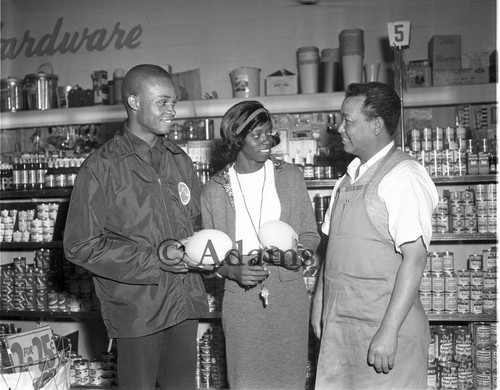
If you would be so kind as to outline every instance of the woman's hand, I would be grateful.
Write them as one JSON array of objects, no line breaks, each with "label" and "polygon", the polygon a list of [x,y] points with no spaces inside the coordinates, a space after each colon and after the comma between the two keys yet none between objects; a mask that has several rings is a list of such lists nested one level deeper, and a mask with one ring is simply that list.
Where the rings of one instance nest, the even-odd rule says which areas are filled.
[{"label": "woman's hand", "polygon": [[218,272],[222,275],[237,282],[244,287],[253,287],[268,277],[270,273],[267,268],[259,264],[252,265],[252,260],[256,259],[257,256],[242,256],[240,257],[231,253],[225,260],[223,266],[219,268]]}]

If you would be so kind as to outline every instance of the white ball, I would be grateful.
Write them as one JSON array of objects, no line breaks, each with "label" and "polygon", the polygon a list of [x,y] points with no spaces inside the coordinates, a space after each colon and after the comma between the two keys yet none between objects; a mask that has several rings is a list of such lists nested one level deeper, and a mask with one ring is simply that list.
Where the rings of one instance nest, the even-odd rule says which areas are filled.
[{"label": "white ball", "polygon": [[233,243],[230,237],[225,233],[219,230],[213,229],[204,229],[195,233],[184,246],[186,255],[195,262],[200,265],[211,265],[222,261],[226,256],[227,252],[231,250],[233,246]]},{"label": "white ball", "polygon": [[259,230],[259,238],[262,244],[267,247],[274,246],[281,250],[286,251],[292,249],[297,251],[298,239],[298,235],[290,225],[282,221],[276,220],[272,220],[263,224]]}]

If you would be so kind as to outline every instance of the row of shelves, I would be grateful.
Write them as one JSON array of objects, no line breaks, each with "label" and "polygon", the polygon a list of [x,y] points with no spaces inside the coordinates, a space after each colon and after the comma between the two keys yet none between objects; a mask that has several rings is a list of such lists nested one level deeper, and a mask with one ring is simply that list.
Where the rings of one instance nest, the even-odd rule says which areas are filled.
[{"label": "row of shelves", "polygon": [[[486,243],[496,243],[497,235],[493,233],[462,233],[458,234],[454,233],[434,233],[431,243],[448,242]],[[0,242],[0,250],[25,250],[48,249],[60,249],[64,246],[62,241],[51,241],[47,242]]]},{"label": "row of shelves", "polygon": [[[72,190],[71,188],[58,188],[56,189],[26,190],[27,191],[4,191],[0,192],[0,200],[25,199],[33,199],[31,200],[50,198],[69,198]],[[434,177],[432,179],[436,185],[465,185],[491,183],[497,183],[498,179],[497,175],[466,175],[463,176]],[[332,189],[336,182],[336,179],[329,179],[327,180],[306,180],[306,185],[308,189]]]},{"label": "row of shelves", "polygon": [[[120,122],[126,118],[126,113],[123,105],[100,105],[86,107],[51,109],[0,113],[0,125],[2,129],[10,129],[67,125],[79,125],[93,123],[101,123]],[[462,104],[471,104],[492,103],[497,101],[496,93],[497,83],[453,86],[417,88],[412,88],[403,93],[403,104],[405,108],[439,106],[446,106]],[[344,92],[270,96],[255,97],[273,114],[318,112],[339,110],[345,96]],[[176,104],[176,119],[203,118],[211,118],[222,117],[231,106],[244,99],[230,98],[232,99],[212,99],[192,101],[181,101]]]},{"label": "row of shelves", "polygon": [[[75,312],[43,311],[29,311],[7,310],[0,310],[0,316],[3,318],[27,318],[31,319],[35,318],[44,319],[62,319],[73,320],[96,319],[101,318],[101,313],[98,311],[83,312],[85,311]],[[443,322],[495,322],[497,319],[495,314],[427,314],[429,321]],[[221,312],[211,312],[203,316],[195,318],[203,322],[207,322],[217,320],[221,318]]]}]

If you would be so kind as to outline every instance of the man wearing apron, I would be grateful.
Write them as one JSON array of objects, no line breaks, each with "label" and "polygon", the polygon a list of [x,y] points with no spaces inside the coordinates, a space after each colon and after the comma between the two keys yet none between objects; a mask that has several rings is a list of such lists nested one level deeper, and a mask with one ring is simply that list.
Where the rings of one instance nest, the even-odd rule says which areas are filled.
[{"label": "man wearing apron", "polygon": [[326,257],[323,263],[313,304],[312,321],[315,332],[321,341],[316,379],[316,389],[425,389],[427,385],[427,356],[430,339],[429,323],[419,299],[418,292],[427,256],[427,250],[432,234],[432,214],[438,199],[436,188],[423,166],[406,154],[396,149],[393,139],[400,116],[400,99],[393,89],[381,83],[350,84],[341,108],[342,120],[339,130],[345,151],[357,156],[348,167],[348,173],[336,184],[322,230],[329,235]]}]

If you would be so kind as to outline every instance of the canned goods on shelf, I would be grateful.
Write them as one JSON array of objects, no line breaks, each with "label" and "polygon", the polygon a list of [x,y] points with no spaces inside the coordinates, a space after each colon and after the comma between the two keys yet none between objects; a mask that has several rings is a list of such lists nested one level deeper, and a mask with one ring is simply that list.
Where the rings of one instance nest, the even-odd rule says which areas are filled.
[{"label": "canned goods on shelf", "polygon": [[445,291],[444,296],[444,310],[446,314],[453,314],[457,313],[458,309],[458,297],[456,293],[446,293]]},{"label": "canned goods on shelf", "polygon": [[444,313],[445,307],[445,297],[444,293],[432,293],[432,307],[431,312],[435,314],[440,314]]},{"label": "canned goods on shelf", "polygon": [[430,264],[430,270],[434,272],[439,272],[443,271],[443,260],[442,253],[438,252],[429,252],[428,256]]},{"label": "canned goods on shelf", "polygon": [[465,269],[459,269],[457,272],[457,284],[460,286],[470,286],[470,271]]},{"label": "canned goods on shelf", "polygon": [[440,389],[458,389],[458,363],[453,361],[443,361],[439,363]]},{"label": "canned goods on shelf", "polygon": [[442,251],[443,265],[443,271],[454,271],[455,268],[454,263],[454,253],[450,251],[444,251],[443,253]]},{"label": "canned goods on shelf", "polygon": [[443,293],[445,290],[445,277],[443,272],[431,272],[431,289],[432,293]]},{"label": "canned goods on shelf", "polygon": [[424,272],[420,283],[420,292],[425,293],[430,293],[432,290],[432,277],[430,272]]},{"label": "canned goods on shelf", "polygon": [[430,293],[426,293],[420,292],[419,295],[421,303],[423,308],[426,313],[431,313],[432,307],[432,294]]},{"label": "canned goods on shelf", "polygon": [[456,273],[451,271],[452,272],[444,272],[444,292],[451,293],[457,293],[458,291],[458,278]]}]

